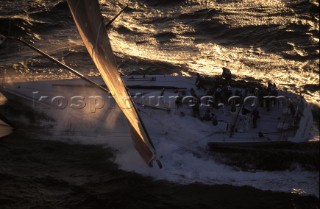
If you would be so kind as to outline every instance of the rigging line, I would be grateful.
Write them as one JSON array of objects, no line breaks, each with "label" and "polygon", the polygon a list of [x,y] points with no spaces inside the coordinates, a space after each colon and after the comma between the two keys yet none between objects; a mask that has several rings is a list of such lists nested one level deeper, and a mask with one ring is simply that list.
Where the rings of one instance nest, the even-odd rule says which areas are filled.
[{"label": "rigging line", "polygon": [[[244,107],[245,106],[245,102],[243,101],[242,100],[242,104],[239,109],[236,116],[234,121],[231,125],[230,133],[230,137],[232,137],[234,134],[237,123],[240,113]],[[246,88],[245,95],[243,98],[245,98],[247,95],[248,93]]]},{"label": "rigging line", "polygon": [[126,7],[125,7],[112,19],[105,25],[105,28],[108,29],[111,24],[124,12],[124,10],[128,8],[128,4],[127,3]]},{"label": "rigging line", "polygon": [[18,38],[8,36],[7,38],[13,40],[18,41],[22,43],[40,54],[52,61],[59,65],[70,72],[84,80],[89,83],[105,92],[109,93],[109,90],[105,88],[104,87],[88,78],[76,70],[75,70],[72,68],[61,62],[55,58],[49,55],[43,51],[30,44],[23,40]]}]

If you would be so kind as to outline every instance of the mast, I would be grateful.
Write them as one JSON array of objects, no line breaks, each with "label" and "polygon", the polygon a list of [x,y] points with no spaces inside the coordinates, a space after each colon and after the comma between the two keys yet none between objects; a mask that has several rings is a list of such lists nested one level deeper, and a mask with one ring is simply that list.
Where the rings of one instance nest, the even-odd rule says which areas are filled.
[{"label": "mast", "polygon": [[131,98],[127,91],[118,71],[114,55],[113,54],[110,42],[107,34],[106,29],[100,9],[99,4],[97,0],[67,0],[71,13],[83,42],[109,90],[130,124],[132,139],[137,150],[150,167],[156,158],[156,153],[148,133],[143,124]]}]

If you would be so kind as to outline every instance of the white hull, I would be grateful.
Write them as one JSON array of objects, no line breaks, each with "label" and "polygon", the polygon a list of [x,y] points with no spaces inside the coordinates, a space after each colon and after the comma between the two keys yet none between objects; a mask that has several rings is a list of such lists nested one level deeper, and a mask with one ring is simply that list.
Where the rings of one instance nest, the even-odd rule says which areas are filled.
[{"label": "white hull", "polygon": [[[298,126],[293,127],[293,116],[288,113],[287,104],[276,103],[268,113],[264,107],[258,107],[261,116],[257,123],[257,128],[252,127],[252,114],[244,115],[240,113],[230,111],[230,104],[218,109],[211,108],[218,120],[218,124],[214,126],[211,121],[204,121],[192,116],[192,107],[186,104],[177,109],[174,101],[179,92],[186,92],[186,96],[190,96],[188,91],[192,88],[196,89],[195,84],[195,78],[191,78],[179,76],[127,76],[122,78],[134,99],[140,115],[153,141],[162,140],[178,140],[183,145],[194,143],[205,145],[210,142],[219,143],[239,143],[282,142],[286,141],[301,142],[311,139],[312,121],[312,114],[309,106],[302,97],[286,92],[279,91],[279,94],[290,98],[296,102],[302,114]],[[54,127],[55,133],[75,135],[103,135],[107,137],[130,137],[129,127],[125,118],[111,96],[79,79],[71,79],[67,80],[53,80],[8,84],[3,86],[1,91],[7,98],[12,107],[15,103],[26,105],[32,110],[46,114],[55,119],[35,123],[41,127]],[[30,121],[8,115],[3,109],[1,113],[14,123],[24,122],[27,126]],[[200,115],[204,115],[208,107],[200,107]],[[205,90],[196,90],[196,94],[200,96],[205,95]],[[231,134],[231,126],[236,119],[235,131]],[[92,78],[98,83],[103,84],[101,78]],[[264,134],[259,136],[259,132]]]}]

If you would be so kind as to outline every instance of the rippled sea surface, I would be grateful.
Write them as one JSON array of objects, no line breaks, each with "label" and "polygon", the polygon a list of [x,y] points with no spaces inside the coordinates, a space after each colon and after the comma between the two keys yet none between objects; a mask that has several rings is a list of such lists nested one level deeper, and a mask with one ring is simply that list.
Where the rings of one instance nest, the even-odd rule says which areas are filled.
[{"label": "rippled sea surface", "polygon": [[[128,4],[128,8],[112,25],[108,31],[119,68],[122,74],[138,73],[184,75],[189,76],[198,73],[209,75],[220,75],[222,66],[230,68],[235,76],[249,80],[259,80],[265,84],[270,80],[276,83],[279,88],[286,88],[295,93],[301,92],[314,107],[320,106],[319,88],[319,0],[178,0],[174,1],[166,0],[120,0],[114,1],[100,0],[101,8],[106,23]],[[308,185],[310,196],[300,195],[305,192],[297,190],[277,192],[274,188],[269,188],[274,192],[259,190],[229,181],[222,184],[206,185],[191,181],[184,185],[180,185],[181,181],[168,182],[160,178],[155,179],[132,172],[124,171],[127,166],[118,166],[114,161],[114,153],[105,146],[93,145],[88,146],[63,143],[57,140],[45,141],[46,137],[37,135],[24,130],[0,140],[0,208],[189,208],[318,208],[317,204],[319,179],[315,177],[315,170],[312,174],[296,171],[298,176],[309,175],[307,182],[313,182],[310,178],[315,178],[314,185]],[[66,2],[61,0],[0,0],[0,34],[24,39],[88,76],[95,76],[99,75],[82,42],[72,19]],[[68,78],[74,77],[56,65],[27,48],[7,39],[0,47],[0,72],[5,81]],[[266,174],[271,182],[273,177],[286,179],[286,174],[278,173]],[[148,176],[148,172],[137,172]],[[243,187],[235,187],[230,185],[239,185]]]}]

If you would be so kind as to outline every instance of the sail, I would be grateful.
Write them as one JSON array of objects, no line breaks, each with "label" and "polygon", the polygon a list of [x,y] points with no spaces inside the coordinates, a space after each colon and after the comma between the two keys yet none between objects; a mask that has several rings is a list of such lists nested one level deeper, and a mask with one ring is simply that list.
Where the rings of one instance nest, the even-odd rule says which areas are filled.
[{"label": "sail", "polygon": [[155,156],[155,151],[147,133],[141,120],[121,78],[116,66],[116,62],[111,47],[99,5],[98,0],[67,0],[70,10],[80,35],[87,49],[102,77],[110,92],[128,120],[131,127],[132,139],[137,150],[145,161],[146,161],[150,166]]}]

